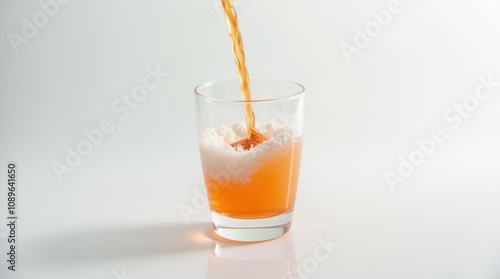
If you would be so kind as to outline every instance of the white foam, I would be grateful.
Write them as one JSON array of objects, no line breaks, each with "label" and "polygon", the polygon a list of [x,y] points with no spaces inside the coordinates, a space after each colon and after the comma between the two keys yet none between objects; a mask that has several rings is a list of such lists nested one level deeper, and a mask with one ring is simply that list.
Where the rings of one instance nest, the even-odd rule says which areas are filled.
[{"label": "white foam", "polygon": [[243,123],[235,123],[228,126],[214,127],[206,129],[200,138],[200,150],[201,158],[204,170],[214,179],[218,181],[229,179],[243,183],[249,181],[251,176],[267,158],[272,158],[278,152],[283,152],[284,149],[292,147],[290,145],[299,135],[298,131],[289,126],[285,126],[272,122],[267,124],[256,123],[256,130],[265,136],[268,140],[249,150],[245,150],[241,147],[236,149],[231,146],[231,144],[247,137],[246,125]]}]

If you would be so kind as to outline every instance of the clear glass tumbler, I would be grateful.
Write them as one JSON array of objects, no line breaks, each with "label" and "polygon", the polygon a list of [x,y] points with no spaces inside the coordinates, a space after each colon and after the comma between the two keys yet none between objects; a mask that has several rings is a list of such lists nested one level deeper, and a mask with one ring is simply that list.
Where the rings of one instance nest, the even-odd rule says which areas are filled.
[{"label": "clear glass tumbler", "polygon": [[[255,79],[250,79],[252,101],[244,101],[240,89],[240,80],[211,81],[195,88],[195,93],[200,153],[204,178],[214,229],[217,234],[224,238],[237,241],[262,241],[276,238],[284,234],[290,229],[297,190],[300,166],[303,135],[304,87],[298,83],[282,81]],[[245,107],[250,103],[256,119],[254,128],[268,139],[264,142],[248,150],[238,147],[232,147],[231,144],[248,137],[245,114]]]}]

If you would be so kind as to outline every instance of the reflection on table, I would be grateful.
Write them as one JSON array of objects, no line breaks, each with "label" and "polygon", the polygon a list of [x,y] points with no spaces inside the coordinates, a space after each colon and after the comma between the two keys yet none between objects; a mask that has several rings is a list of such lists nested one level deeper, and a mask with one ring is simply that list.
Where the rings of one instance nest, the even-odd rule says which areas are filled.
[{"label": "reflection on table", "polygon": [[293,276],[296,265],[297,267],[292,233],[288,232],[287,234],[277,239],[265,242],[246,244],[232,244],[219,241],[213,243],[210,251],[209,260],[207,271],[207,279],[232,279],[236,278],[243,279],[264,279],[297,278]]}]

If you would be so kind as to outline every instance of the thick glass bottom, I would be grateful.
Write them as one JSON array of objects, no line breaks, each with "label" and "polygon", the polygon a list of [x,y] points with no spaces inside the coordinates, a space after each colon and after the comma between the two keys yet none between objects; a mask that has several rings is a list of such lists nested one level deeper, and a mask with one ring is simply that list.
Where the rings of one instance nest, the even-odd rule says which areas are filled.
[{"label": "thick glass bottom", "polygon": [[291,226],[293,212],[291,211],[274,217],[254,219],[241,219],[228,217],[212,211],[211,213],[214,230],[217,234],[223,238],[235,241],[246,242],[254,242],[270,240],[281,236],[288,232]]}]

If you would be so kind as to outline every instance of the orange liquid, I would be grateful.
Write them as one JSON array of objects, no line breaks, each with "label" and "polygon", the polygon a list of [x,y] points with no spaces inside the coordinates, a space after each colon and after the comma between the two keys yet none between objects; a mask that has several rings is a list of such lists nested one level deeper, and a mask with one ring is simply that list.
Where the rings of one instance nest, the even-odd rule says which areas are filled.
[{"label": "orange liquid", "polygon": [[208,197],[211,209],[217,213],[230,217],[237,218],[261,218],[270,217],[282,214],[292,210],[294,206],[300,166],[302,143],[301,137],[280,148],[274,152],[270,152],[269,156],[265,158],[247,182],[236,181],[230,178],[222,180],[217,180],[212,177],[206,172],[204,172],[205,183],[207,187]]},{"label": "orange liquid", "polygon": [[[232,43],[232,49],[240,79],[240,86],[244,102],[245,101],[251,101],[251,96],[249,74],[246,65],[246,61],[244,48],[239,26],[237,15],[231,0],[220,0],[226,16],[230,36]],[[248,139],[233,144],[233,147],[240,145],[247,150],[267,140],[264,136],[258,133],[255,129],[255,116],[253,112],[251,103],[244,103],[245,110],[248,138]]]}]

